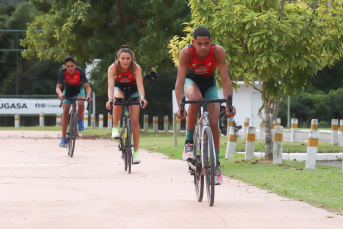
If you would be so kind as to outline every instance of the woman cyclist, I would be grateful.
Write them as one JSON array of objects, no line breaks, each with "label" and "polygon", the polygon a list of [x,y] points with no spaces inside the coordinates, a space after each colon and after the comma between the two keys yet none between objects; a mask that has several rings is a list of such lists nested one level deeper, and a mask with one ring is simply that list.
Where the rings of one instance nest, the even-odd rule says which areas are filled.
[{"label": "woman cyclist", "polygon": [[[147,102],[145,98],[145,93],[143,85],[143,79],[141,67],[136,63],[134,61],[134,56],[133,52],[128,45],[122,45],[117,55],[117,61],[112,64],[108,69],[108,97],[109,101],[105,104],[108,111],[111,107],[110,102],[115,100],[115,98],[124,98],[124,87],[130,87],[130,98],[139,97],[141,101],[144,101],[143,109],[147,106]],[[133,136],[135,145],[133,155],[133,163],[136,164],[140,163],[141,161],[138,151],[140,131],[139,121],[139,117],[140,107],[137,105],[131,105],[130,108],[130,120],[131,118]],[[120,119],[122,112],[122,106],[113,106],[113,119],[112,138],[119,139],[119,130],[118,123]]]}]

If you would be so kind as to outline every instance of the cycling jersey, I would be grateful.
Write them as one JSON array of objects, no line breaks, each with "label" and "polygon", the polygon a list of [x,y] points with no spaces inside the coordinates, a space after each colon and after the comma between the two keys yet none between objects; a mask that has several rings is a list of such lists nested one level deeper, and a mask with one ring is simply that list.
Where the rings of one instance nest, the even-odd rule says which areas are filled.
[{"label": "cycling jersey", "polygon": [[[130,87],[130,96],[136,92],[138,91],[136,80],[130,70],[130,68],[127,72],[123,72],[121,71],[119,75],[115,78],[115,87],[119,88],[124,94],[124,88],[129,87]],[[117,63],[115,62],[114,61],[115,69],[117,69]]]},{"label": "cycling jersey", "polygon": [[214,56],[214,51],[216,44],[212,43],[210,50],[207,56],[204,61],[199,61],[196,55],[196,52],[195,48],[192,44],[188,45],[188,48],[190,52],[191,58],[189,64],[188,62],[186,77],[190,79],[196,83],[202,95],[204,95],[209,88],[216,86],[215,83],[215,78],[214,73],[217,66],[217,63]]},{"label": "cycling jersey", "polygon": [[68,85],[73,86],[82,86],[82,84],[88,83],[85,73],[81,68],[77,67],[75,67],[75,72],[73,76],[70,76],[66,68],[60,70],[58,77],[57,84],[63,84],[64,80]]},{"label": "cycling jersey", "polygon": [[63,93],[68,97],[71,97],[79,95],[83,88],[83,84],[88,83],[84,70],[76,66],[75,68],[75,72],[72,77],[68,72],[66,68],[60,70],[58,77],[57,84],[63,84],[65,81],[65,85]]}]

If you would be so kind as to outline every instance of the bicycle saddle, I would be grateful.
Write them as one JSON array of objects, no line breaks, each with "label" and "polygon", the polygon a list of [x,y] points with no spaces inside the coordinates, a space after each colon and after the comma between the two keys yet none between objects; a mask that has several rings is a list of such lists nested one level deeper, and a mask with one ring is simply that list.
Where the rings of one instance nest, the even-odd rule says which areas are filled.
[{"label": "bicycle saddle", "polygon": [[125,99],[123,98],[119,98],[115,97],[115,100],[118,101],[123,101]]}]

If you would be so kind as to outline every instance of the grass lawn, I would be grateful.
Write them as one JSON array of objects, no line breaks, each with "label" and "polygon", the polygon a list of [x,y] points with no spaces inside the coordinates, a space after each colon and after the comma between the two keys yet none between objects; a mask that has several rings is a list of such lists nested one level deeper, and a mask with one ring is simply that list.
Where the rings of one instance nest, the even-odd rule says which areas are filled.
[{"label": "grass lawn", "polygon": [[[283,166],[268,164],[259,164],[257,159],[250,161],[243,160],[244,155],[236,153],[234,159],[224,159],[226,149],[227,137],[221,137],[220,142],[220,159],[223,174],[243,181],[263,189],[269,190],[283,196],[298,200],[307,202],[315,206],[323,208],[343,215],[343,175],[342,168],[338,167],[317,164],[315,170],[309,170],[305,169],[305,162],[283,160]],[[151,130],[147,133],[141,133],[140,148],[144,148],[151,151],[163,153],[174,159],[181,159],[185,134],[183,133],[179,134],[177,140],[179,145],[174,148],[173,141],[173,133],[163,134],[165,133],[153,134]],[[283,149],[284,152],[306,152],[307,144],[284,142]],[[106,129],[87,129],[83,134],[104,138],[110,138],[110,130]],[[342,147],[331,146],[331,143],[320,143],[319,152],[340,152]],[[246,142],[238,137],[237,148],[238,151],[244,151]],[[264,142],[255,142],[255,151],[264,151]],[[60,127],[35,127],[34,130],[60,130]],[[31,130],[28,126],[20,130]],[[0,128],[2,130],[7,128]]]},{"label": "grass lawn", "polygon": [[[342,168],[338,167],[317,164],[315,170],[309,170],[305,169],[305,162],[283,160],[283,166],[268,164],[263,164],[255,163],[257,159],[250,161],[245,161],[243,154],[236,153],[234,159],[225,159],[226,144],[227,138],[221,137],[221,144],[220,157],[222,172],[225,176],[230,176],[263,189],[271,191],[283,196],[298,200],[307,202],[315,206],[324,208],[331,211],[343,214],[343,177]],[[173,133],[165,134],[164,133],[154,134],[150,131],[147,133],[141,133],[140,148],[144,148],[151,151],[163,153],[174,159],[181,159],[185,134],[177,135],[178,146],[174,147],[173,142]],[[291,150],[303,148],[306,152],[306,147],[300,143],[292,148],[291,144],[287,144]],[[110,134],[108,130],[105,131],[101,130],[100,136],[109,138]],[[93,130],[87,130],[85,133],[89,131],[91,135],[95,135],[99,131]],[[265,146],[259,142],[257,144],[261,149]],[[239,139],[240,144],[245,140]],[[107,132],[104,136],[102,134]]]},{"label": "grass lawn", "polygon": [[[298,200],[304,201],[310,203],[315,206],[324,208],[331,211],[343,214],[343,177],[342,168],[338,167],[317,164],[315,170],[309,170],[305,169],[305,162],[283,160],[283,165],[262,164],[256,163],[256,159],[252,161],[244,161],[244,154],[240,154],[236,153],[234,159],[225,159],[226,144],[223,140],[227,141],[227,137],[221,137],[221,142],[220,159],[223,174],[264,189],[269,190],[283,196]],[[181,159],[185,135],[181,133],[178,137],[178,147],[173,146],[173,134],[154,134],[150,132],[141,134],[140,147],[156,152],[160,152],[165,154],[174,159]],[[293,147],[290,146],[290,149],[305,147],[300,143]],[[241,138],[238,142],[244,142]],[[262,143],[258,143],[262,147]]]},{"label": "grass lawn", "polygon": [[[283,142],[283,152],[291,153],[300,152],[307,152],[307,143],[301,142],[295,143],[287,142]],[[43,127],[37,126],[30,127],[22,127],[18,128],[10,127],[0,127],[0,130],[31,130],[52,131],[60,131],[62,127],[52,126],[47,126]],[[95,128],[97,129],[86,129],[83,133],[87,135],[90,135],[101,138],[110,138],[111,131],[106,128],[101,129]],[[318,149],[318,153],[343,152],[343,147],[336,145],[334,146],[329,143],[324,143],[320,142]],[[236,146],[237,151],[241,152],[245,152],[245,140],[238,138],[237,143],[237,148]],[[265,146],[264,142],[255,141],[255,152],[264,152]],[[227,143],[227,137],[221,136],[220,143],[220,151],[226,151]],[[178,138],[178,142],[183,142],[185,134],[181,133]],[[150,134],[142,133],[142,137],[146,137],[151,136],[152,132],[148,132]],[[168,134],[160,134],[159,137],[166,136],[171,136],[172,138],[172,133]]]},{"label": "grass lawn", "polygon": [[[288,141],[284,141],[283,144],[283,152],[291,153],[302,152],[306,153],[307,151],[307,142],[302,142],[292,143]],[[318,148],[318,153],[342,152],[343,151],[343,147],[338,145],[331,145],[331,143],[320,142]],[[237,143],[236,150],[239,151],[245,151],[246,140],[241,139],[243,138],[239,138],[237,139]],[[265,143],[261,141],[256,141],[255,144],[255,152],[264,152],[265,148]],[[225,137],[221,136],[220,143],[221,152],[226,150],[227,142],[227,137]]]}]

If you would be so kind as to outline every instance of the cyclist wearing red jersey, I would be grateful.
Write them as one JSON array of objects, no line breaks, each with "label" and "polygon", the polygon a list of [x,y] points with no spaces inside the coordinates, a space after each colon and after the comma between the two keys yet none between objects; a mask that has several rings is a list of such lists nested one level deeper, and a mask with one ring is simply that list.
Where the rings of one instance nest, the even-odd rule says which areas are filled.
[{"label": "cyclist wearing red jersey", "polygon": [[[112,101],[116,98],[124,98],[124,88],[130,86],[130,98],[137,97],[144,101],[143,109],[148,104],[145,98],[145,93],[143,85],[143,79],[141,67],[136,63],[134,61],[134,56],[133,52],[128,45],[122,45],[117,55],[117,61],[112,64],[108,69],[108,97],[109,101],[106,103],[106,107],[108,110],[111,108],[110,103]],[[136,164],[140,163],[141,161],[138,151],[140,131],[139,121],[139,117],[140,107],[137,105],[133,105],[129,107],[130,111],[130,117],[132,125],[132,131],[135,145],[133,155],[133,163]],[[122,113],[122,106],[113,106],[113,119],[112,138],[119,138],[119,130],[118,123]]]},{"label": "cyclist wearing red jersey", "polygon": [[[208,29],[204,27],[200,27],[194,30],[192,43],[184,48],[180,52],[178,73],[175,88],[176,97],[179,108],[176,116],[180,119],[184,119],[187,112],[185,111],[182,117],[180,113],[180,102],[184,93],[189,100],[199,100],[203,98],[208,99],[219,99],[216,81],[214,74],[216,67],[218,67],[222,82],[224,95],[232,94],[232,84],[229,77],[225,51],[222,47],[213,43]],[[209,124],[213,134],[217,163],[216,167],[215,184],[222,184],[223,180],[220,168],[219,157],[219,143],[220,133],[218,125],[218,121],[220,112],[220,107],[217,102],[213,107],[212,104],[208,104],[209,120]],[[190,104],[188,110],[188,116],[186,138],[183,156],[183,160],[194,158],[193,145],[193,137],[198,111],[200,104]],[[233,117],[236,113],[236,110],[233,106],[233,111],[231,114],[228,108],[226,108],[226,113],[229,117]]]},{"label": "cyclist wearing red jersey", "polygon": [[[89,99],[87,102],[91,102],[93,100],[90,98],[91,94],[91,89],[90,87],[84,71],[80,68],[76,66],[75,58],[69,56],[64,59],[64,63],[65,67],[59,72],[56,89],[56,93],[58,94],[60,100],[62,100],[63,96],[70,97],[76,96],[78,98],[85,98],[85,89],[86,87],[87,99]],[[63,108],[62,121],[62,136],[61,141],[59,145],[61,147],[65,147],[66,141],[66,133],[68,122],[68,117],[71,104],[71,100],[66,99],[63,103],[62,108]],[[80,132],[84,130],[83,118],[84,106],[84,101],[77,101],[78,109],[78,128]],[[62,93],[62,89],[63,82],[65,82],[65,87]]]}]

